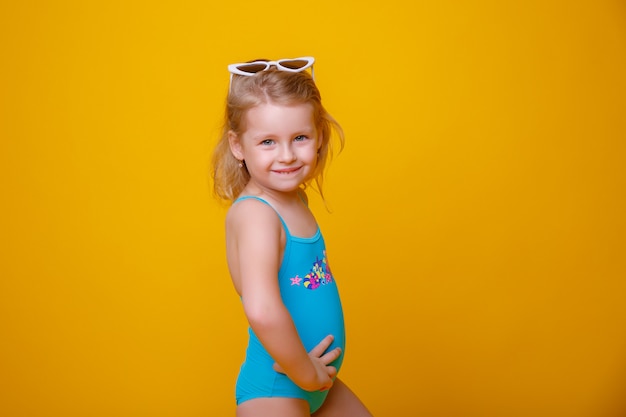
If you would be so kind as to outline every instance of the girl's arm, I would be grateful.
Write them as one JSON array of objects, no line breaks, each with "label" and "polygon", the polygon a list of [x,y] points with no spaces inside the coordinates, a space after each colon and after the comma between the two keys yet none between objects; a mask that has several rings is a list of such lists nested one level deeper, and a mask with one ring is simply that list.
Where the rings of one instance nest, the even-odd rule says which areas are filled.
[{"label": "girl's arm", "polygon": [[282,226],[273,209],[259,201],[244,201],[231,208],[227,225],[230,238],[234,238],[234,246],[237,260],[235,267],[238,272],[239,289],[245,314],[251,327],[265,348],[279,366],[280,370],[289,376],[292,381],[305,390],[312,391],[327,389],[332,385],[332,379],[336,373],[335,367],[326,366],[340,354],[338,350],[322,356],[320,352],[307,353],[302,343],[289,313],[282,301],[277,278],[281,259],[281,234]]}]

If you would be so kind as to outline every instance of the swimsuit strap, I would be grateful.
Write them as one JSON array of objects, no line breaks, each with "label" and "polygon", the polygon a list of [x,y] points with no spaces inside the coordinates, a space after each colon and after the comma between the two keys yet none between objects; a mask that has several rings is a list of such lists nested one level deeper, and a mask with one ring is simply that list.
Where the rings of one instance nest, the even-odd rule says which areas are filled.
[{"label": "swimsuit strap", "polygon": [[251,199],[257,200],[267,205],[273,209],[277,215],[279,219],[282,224],[285,231],[288,237],[291,237],[291,235],[288,228],[286,223],[283,219],[279,212],[267,201],[261,198],[256,196],[246,195],[247,196],[242,196],[236,199],[233,203],[234,204],[240,201]]}]

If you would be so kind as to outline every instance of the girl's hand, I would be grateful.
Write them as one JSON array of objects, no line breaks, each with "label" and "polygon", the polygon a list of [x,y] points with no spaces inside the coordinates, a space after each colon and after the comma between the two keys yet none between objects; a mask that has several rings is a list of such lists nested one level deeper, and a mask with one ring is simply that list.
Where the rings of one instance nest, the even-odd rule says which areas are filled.
[{"label": "girl's hand", "polygon": [[[304,387],[300,387],[306,390],[312,391],[316,390],[323,391],[330,389],[333,383],[333,380],[337,373],[337,369],[333,366],[328,365],[339,357],[341,353],[341,348],[338,347],[327,352],[326,351],[332,343],[334,339],[333,335],[328,335],[316,346],[309,352],[309,357],[316,369],[317,373],[317,382],[318,388],[312,390]],[[281,366],[277,362],[273,366],[274,370],[280,373],[285,373]]]}]

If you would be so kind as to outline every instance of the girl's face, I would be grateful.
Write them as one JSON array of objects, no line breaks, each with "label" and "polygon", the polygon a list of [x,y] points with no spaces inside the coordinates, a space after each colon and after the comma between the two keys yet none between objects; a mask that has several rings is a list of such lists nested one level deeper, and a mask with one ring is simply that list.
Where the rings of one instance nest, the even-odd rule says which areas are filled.
[{"label": "girl's face", "polygon": [[309,179],[315,168],[317,161],[317,153],[322,143],[315,126],[313,114],[313,105],[306,103],[291,105],[285,105],[263,104],[252,108],[246,112],[244,125],[247,129],[240,135],[236,135],[232,131],[229,135],[231,150],[237,159],[244,160],[251,177],[250,182],[265,191],[292,192]]}]

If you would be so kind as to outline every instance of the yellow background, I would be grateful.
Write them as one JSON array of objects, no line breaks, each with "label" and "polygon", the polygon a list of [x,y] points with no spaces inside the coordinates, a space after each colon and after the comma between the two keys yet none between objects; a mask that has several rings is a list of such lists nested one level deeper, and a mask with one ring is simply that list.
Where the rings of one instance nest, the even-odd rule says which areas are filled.
[{"label": "yellow background", "polygon": [[348,145],[330,167],[326,190],[332,213],[326,212],[318,197],[311,198],[328,243],[333,268],[342,292],[348,329],[347,359],[341,375],[377,416],[482,417],[562,416],[617,417],[626,414],[626,116],[626,8],[622,1],[311,1],[237,1],[229,2],[197,1],[2,1],[0,15],[0,415],[9,417],[78,416],[233,416],[233,387],[245,345],[245,321],[225,268],[222,225],[225,209],[212,200],[207,173],[210,153],[218,133],[228,78],[226,64],[254,58],[316,56],[316,77],[328,110],[343,124]]}]

